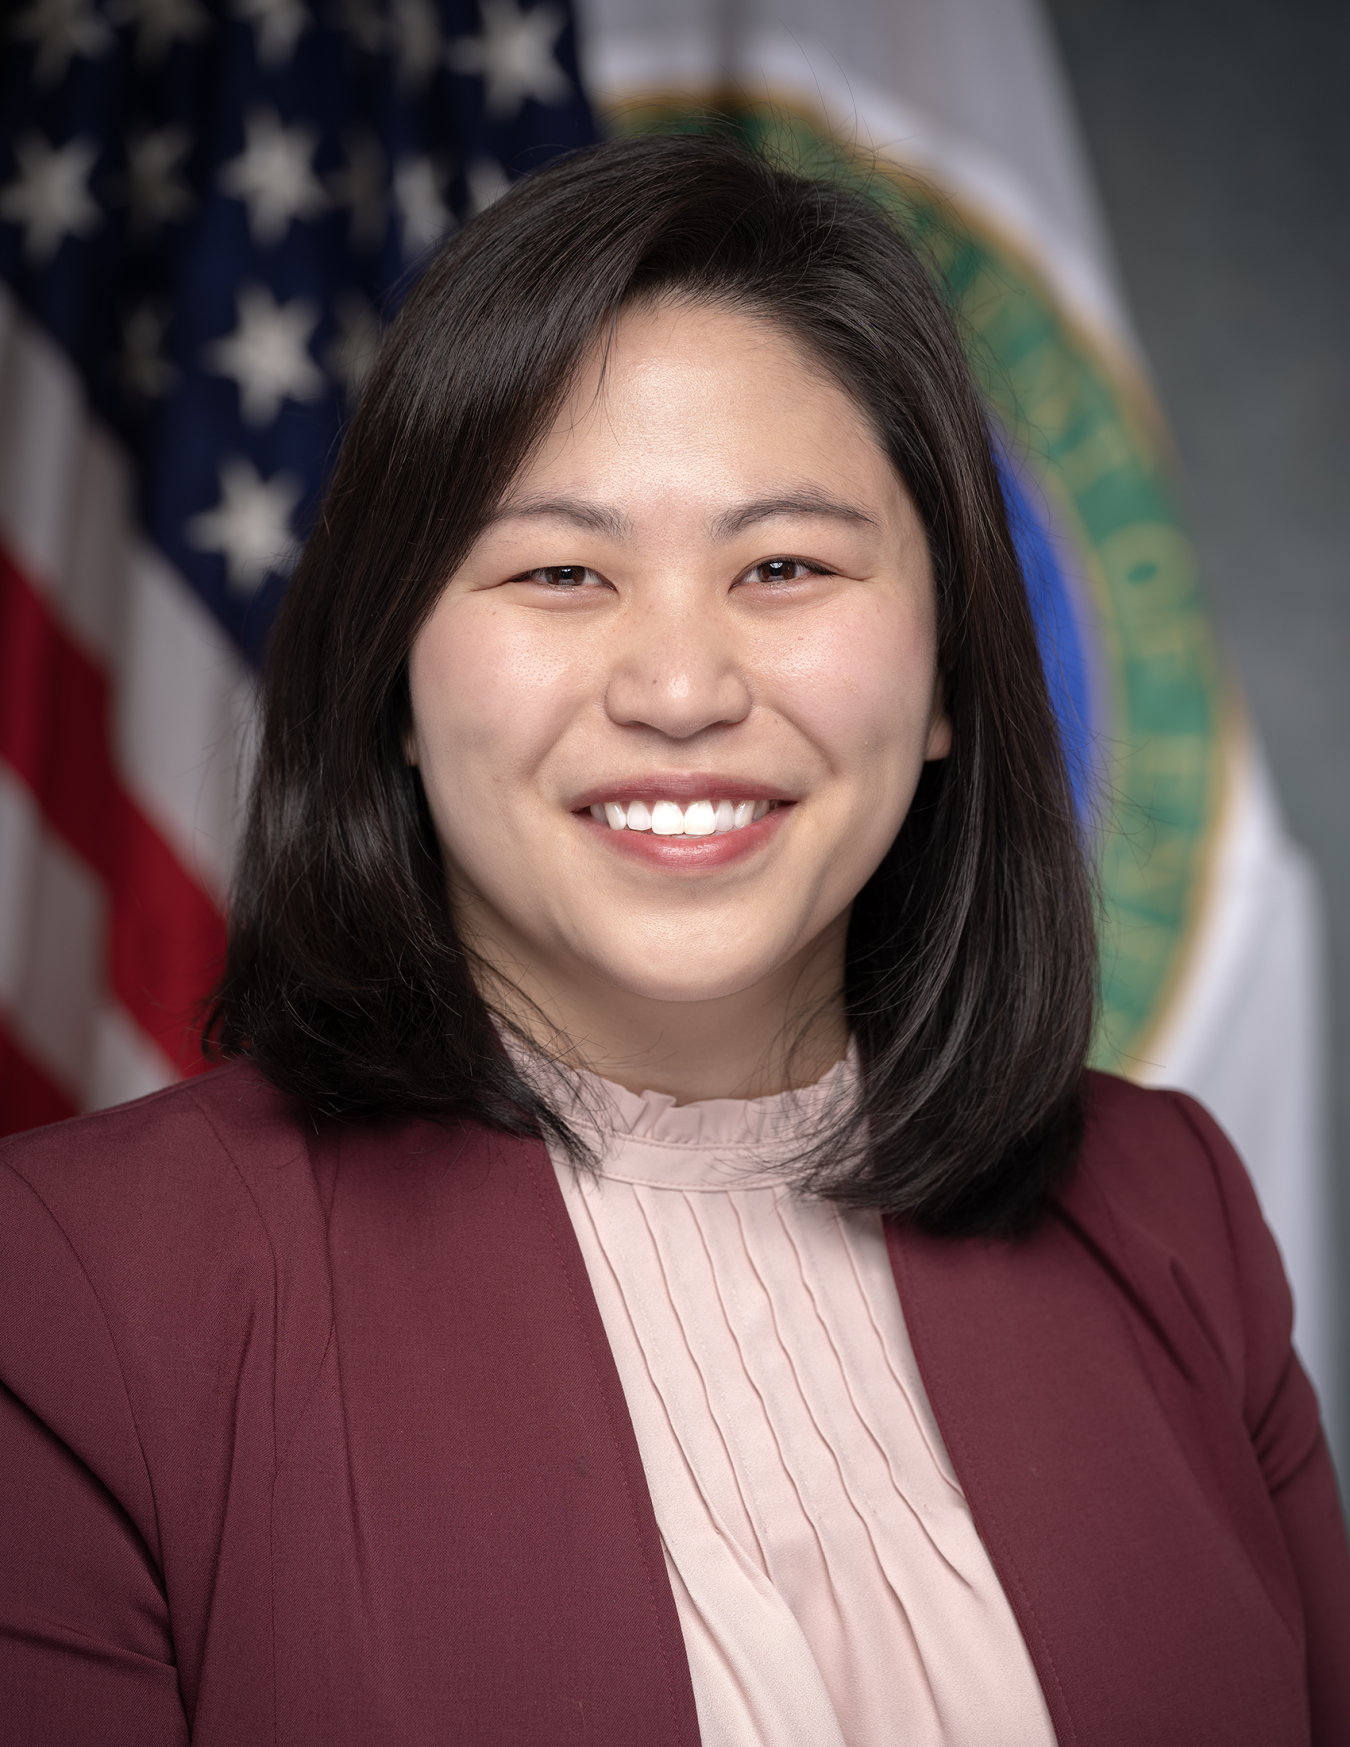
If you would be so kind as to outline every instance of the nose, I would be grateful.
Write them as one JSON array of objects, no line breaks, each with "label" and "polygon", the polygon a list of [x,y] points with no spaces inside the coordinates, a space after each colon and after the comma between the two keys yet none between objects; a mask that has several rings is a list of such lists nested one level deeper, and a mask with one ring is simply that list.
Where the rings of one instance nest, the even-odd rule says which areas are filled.
[{"label": "nose", "polygon": [[623,624],[615,627],[605,694],[606,713],[615,724],[650,728],[671,739],[686,740],[714,727],[733,725],[745,719],[752,707],[752,694],[729,631],[708,602],[681,598],[682,591],[675,589],[663,600],[648,599],[625,615]]}]

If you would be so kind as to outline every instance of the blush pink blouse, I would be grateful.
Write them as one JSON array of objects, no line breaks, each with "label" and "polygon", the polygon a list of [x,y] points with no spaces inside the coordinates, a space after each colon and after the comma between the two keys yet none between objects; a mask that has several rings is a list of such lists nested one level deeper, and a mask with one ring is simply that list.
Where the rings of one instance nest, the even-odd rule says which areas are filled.
[{"label": "blush pink blouse", "polygon": [[666,1094],[639,1094],[583,1074],[567,1113],[604,1156],[598,1177],[554,1161],[619,1371],[653,1501],[688,1654],[704,1747],[1055,1747],[1053,1728],[1023,1640],[973,1523],[929,1407],[904,1324],[878,1219],[789,1195],[771,1167],[824,1099],[847,1089],[849,1064],[806,1092],[750,1101],[718,1100],[677,1107]]}]

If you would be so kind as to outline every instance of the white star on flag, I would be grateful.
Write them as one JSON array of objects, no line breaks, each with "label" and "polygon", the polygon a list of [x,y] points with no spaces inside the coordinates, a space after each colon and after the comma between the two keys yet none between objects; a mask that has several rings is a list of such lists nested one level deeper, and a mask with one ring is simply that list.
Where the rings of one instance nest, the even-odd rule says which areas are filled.
[{"label": "white star on flag", "polygon": [[153,62],[162,59],[173,42],[194,40],[210,28],[211,18],[198,0],[114,0],[109,7],[109,17],[117,24],[133,24],[137,30],[137,57],[143,62]]},{"label": "white star on flag", "polygon": [[348,33],[355,47],[365,53],[373,55],[381,52],[385,44],[386,22],[380,14],[375,0],[339,0],[334,15],[334,22]]},{"label": "white star on flag", "polygon": [[126,327],[122,328],[122,380],[130,390],[152,401],[167,394],[178,380],[178,370],[163,354],[164,335],[168,334],[169,318],[152,304],[142,304],[127,320]]},{"label": "white star on flag", "polygon": [[366,127],[351,132],[346,139],[347,167],[329,176],[329,184],[336,202],[351,207],[350,244],[354,250],[369,251],[377,247],[383,239],[385,228],[385,157],[374,130]]},{"label": "white star on flag", "polygon": [[176,367],[162,355],[162,346],[169,323],[168,318],[151,304],[144,304],[134,312],[125,324],[122,369],[124,383],[133,393],[149,398],[159,398],[172,390],[179,378]]},{"label": "white star on flag", "polygon": [[471,212],[475,215],[487,209],[509,189],[510,183],[501,165],[494,159],[483,157],[471,164],[466,171],[466,179],[469,189]]},{"label": "white star on flag", "polygon": [[274,70],[288,63],[293,57],[298,37],[313,23],[309,13],[300,0],[234,0],[232,16],[255,26],[258,64],[265,69]]},{"label": "white star on flag", "polygon": [[404,259],[411,261],[438,242],[453,225],[453,216],[443,201],[438,173],[431,159],[424,157],[402,159],[396,168],[393,181],[393,195],[402,225]]},{"label": "white star on flag", "polygon": [[15,19],[11,28],[15,39],[38,44],[34,68],[35,83],[41,88],[61,82],[73,58],[97,59],[106,53],[114,39],[106,22],[94,9],[90,0],[36,0],[29,10]]},{"label": "white star on flag", "polygon": [[247,204],[251,234],[258,247],[268,247],[282,241],[294,219],[308,219],[332,203],[311,168],[318,135],[301,123],[285,128],[274,110],[257,109],[245,119],[246,150],[220,168],[219,184],[223,192]]},{"label": "white star on flag", "polygon": [[570,92],[570,82],[555,58],[554,46],[564,27],[565,15],[546,1],[525,12],[512,0],[481,0],[482,35],[454,40],[446,53],[451,68],[463,74],[484,76],[486,86],[485,101],[489,114],[503,119],[517,114],[528,97],[547,105],[563,101]]},{"label": "white star on flag", "polygon": [[182,127],[171,125],[161,130],[130,139],[127,146],[128,167],[127,182],[133,229],[143,234],[152,232],[162,225],[185,217],[195,206],[195,197],[189,185],[178,176],[192,142],[192,135]]},{"label": "white star on flag", "polygon": [[302,484],[292,474],[281,472],[264,481],[248,458],[235,456],[225,460],[220,469],[221,498],[215,508],[190,517],[185,529],[188,542],[198,550],[221,553],[225,560],[228,586],[237,594],[253,596],[269,573],[287,574],[293,566],[300,548],[290,529],[290,517],[302,493]]},{"label": "white star on flag", "polygon": [[274,423],[284,398],[303,401],[319,398],[328,383],[308,351],[308,343],[319,321],[320,311],[311,299],[298,296],[282,306],[264,285],[245,286],[237,295],[238,324],[233,332],[206,345],[202,356],[212,372],[234,378],[238,386],[243,420],[258,427]]},{"label": "white star on flag", "polygon": [[0,218],[25,227],[24,256],[35,265],[43,266],[55,256],[65,235],[84,236],[103,223],[103,216],[86,183],[99,151],[94,142],[76,137],[58,150],[40,135],[29,133],[15,145],[20,174],[0,191]]},{"label": "white star on flag", "polygon": [[398,57],[398,79],[403,86],[418,89],[424,86],[439,62],[441,54],[441,40],[437,7],[429,0],[393,0],[391,28]]},{"label": "white star on flag", "polygon": [[374,308],[360,292],[350,289],[337,294],[333,306],[341,333],[329,349],[327,361],[332,372],[344,382],[349,403],[354,403],[365,383],[375,359],[382,334],[381,324]]}]

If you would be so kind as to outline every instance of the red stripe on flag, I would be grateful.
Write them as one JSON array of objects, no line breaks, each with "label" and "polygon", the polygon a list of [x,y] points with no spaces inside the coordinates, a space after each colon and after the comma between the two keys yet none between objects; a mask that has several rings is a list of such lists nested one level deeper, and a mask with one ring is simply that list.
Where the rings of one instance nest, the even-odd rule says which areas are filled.
[{"label": "red stripe on flag", "polygon": [[76,1113],[76,1107],[68,1097],[12,1038],[4,1024],[0,1020],[0,1134],[13,1133],[63,1119]]},{"label": "red stripe on flag", "polygon": [[110,899],[108,984],[122,1004],[182,1073],[198,1072],[203,1065],[192,1023],[220,965],[225,941],[223,921],[205,890],[193,879],[121,785],[111,754],[111,697],[108,676],[69,637],[9,556],[0,548],[0,753],[31,789],[49,825],[102,878]]}]

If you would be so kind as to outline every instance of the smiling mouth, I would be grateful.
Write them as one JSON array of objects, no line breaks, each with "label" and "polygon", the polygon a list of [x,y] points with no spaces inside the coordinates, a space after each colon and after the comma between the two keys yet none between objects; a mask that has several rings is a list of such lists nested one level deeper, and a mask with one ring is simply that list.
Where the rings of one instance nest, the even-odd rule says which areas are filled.
[{"label": "smiling mouth", "polygon": [[658,800],[650,804],[641,799],[595,803],[588,808],[590,815],[613,831],[647,832],[660,837],[708,837],[733,833],[757,823],[783,804],[770,799],[740,800],[706,798],[694,800],[683,805],[671,800]]}]

